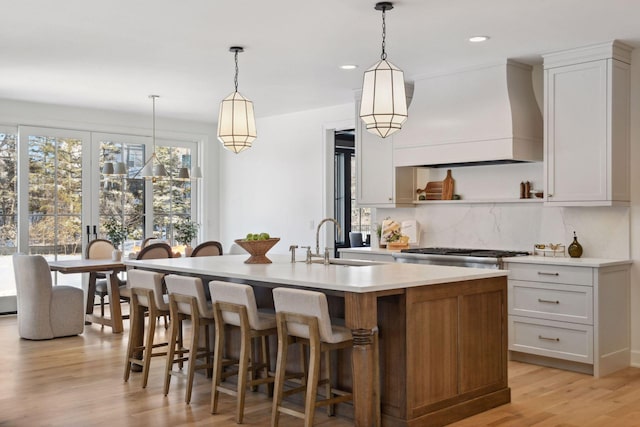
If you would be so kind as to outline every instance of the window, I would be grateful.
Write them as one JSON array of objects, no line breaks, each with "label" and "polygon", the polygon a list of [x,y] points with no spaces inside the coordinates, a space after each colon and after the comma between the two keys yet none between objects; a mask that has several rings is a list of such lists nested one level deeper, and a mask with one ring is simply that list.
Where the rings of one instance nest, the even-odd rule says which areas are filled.
[{"label": "window", "polygon": [[[16,252],[17,242],[17,131],[0,128],[0,276],[4,278],[0,282],[0,298],[16,295],[11,255]],[[0,313],[2,310],[3,304],[0,303]]]}]

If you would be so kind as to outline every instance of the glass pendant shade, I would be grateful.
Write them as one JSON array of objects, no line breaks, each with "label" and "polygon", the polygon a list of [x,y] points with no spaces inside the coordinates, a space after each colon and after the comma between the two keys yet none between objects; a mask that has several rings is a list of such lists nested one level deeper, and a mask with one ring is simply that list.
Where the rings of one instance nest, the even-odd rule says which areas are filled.
[{"label": "glass pendant shade", "polygon": [[236,91],[221,101],[219,113],[218,128],[218,138],[223,144],[226,149],[238,153],[252,146],[252,142],[256,139],[257,134],[256,129],[253,103]]},{"label": "glass pendant shade", "polygon": [[103,166],[102,173],[104,175],[112,175],[114,172],[114,166],[113,162],[105,162]]},{"label": "glass pendant shade", "polygon": [[403,71],[384,59],[374,65],[364,73],[364,78],[360,110],[360,116],[365,124],[368,131],[384,138],[399,130],[407,119],[407,105],[405,91]]}]

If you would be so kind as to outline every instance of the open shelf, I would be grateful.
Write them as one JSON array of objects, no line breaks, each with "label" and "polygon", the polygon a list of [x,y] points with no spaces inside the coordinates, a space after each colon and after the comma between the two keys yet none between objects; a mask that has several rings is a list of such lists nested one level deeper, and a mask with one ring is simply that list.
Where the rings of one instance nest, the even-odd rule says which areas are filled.
[{"label": "open shelf", "polygon": [[540,198],[530,199],[471,199],[449,200],[418,200],[414,201],[414,204],[419,205],[456,204],[509,204],[532,203],[542,203],[544,199]]}]

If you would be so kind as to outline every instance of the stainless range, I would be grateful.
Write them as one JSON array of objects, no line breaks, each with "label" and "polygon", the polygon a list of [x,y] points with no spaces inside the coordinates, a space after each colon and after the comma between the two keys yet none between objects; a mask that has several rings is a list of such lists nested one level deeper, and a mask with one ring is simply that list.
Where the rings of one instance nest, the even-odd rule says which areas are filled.
[{"label": "stainless range", "polygon": [[403,249],[401,252],[392,254],[396,262],[467,267],[497,269],[502,269],[503,265],[502,259],[506,257],[521,256],[529,255],[529,252],[517,251],[478,249],[455,248],[437,248],[421,248]]}]

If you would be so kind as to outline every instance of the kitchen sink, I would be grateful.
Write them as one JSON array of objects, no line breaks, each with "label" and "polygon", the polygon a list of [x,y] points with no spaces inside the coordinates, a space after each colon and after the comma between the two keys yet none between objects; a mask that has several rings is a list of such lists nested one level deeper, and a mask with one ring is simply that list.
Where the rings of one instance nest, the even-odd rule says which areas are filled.
[{"label": "kitchen sink", "polygon": [[[329,265],[338,265],[348,267],[375,266],[380,264],[379,262],[363,260],[344,259],[334,258],[329,258]],[[324,259],[320,258],[315,258],[311,260],[313,264],[324,264]],[[302,260],[303,261],[297,261],[303,263],[306,261]]]}]

